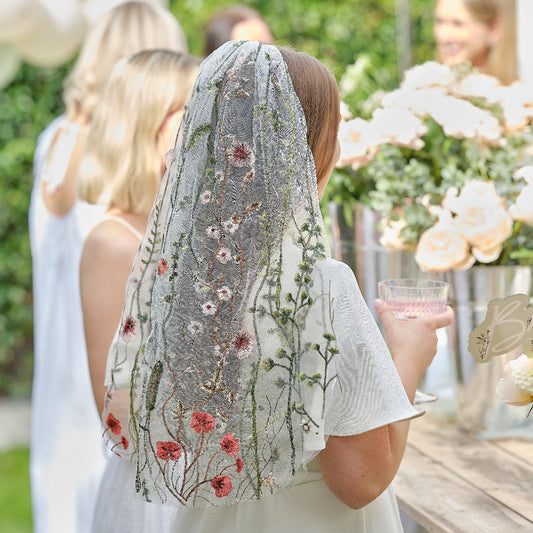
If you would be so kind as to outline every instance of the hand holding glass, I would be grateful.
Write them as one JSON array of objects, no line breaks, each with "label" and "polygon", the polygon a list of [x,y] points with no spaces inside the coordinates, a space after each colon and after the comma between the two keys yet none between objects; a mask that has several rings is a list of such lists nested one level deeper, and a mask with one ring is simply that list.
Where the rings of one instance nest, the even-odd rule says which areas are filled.
[{"label": "hand holding glass", "polygon": [[[393,309],[394,317],[405,320],[444,313],[446,309],[448,292],[448,283],[436,280],[416,279],[389,279],[378,282],[378,294],[380,299]],[[414,404],[436,401],[437,396],[416,390]]]}]

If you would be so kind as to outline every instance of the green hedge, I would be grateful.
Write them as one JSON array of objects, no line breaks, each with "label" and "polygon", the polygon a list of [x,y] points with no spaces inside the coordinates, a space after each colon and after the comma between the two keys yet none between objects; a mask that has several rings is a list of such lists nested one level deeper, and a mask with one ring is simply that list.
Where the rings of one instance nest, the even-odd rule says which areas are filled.
[{"label": "green hedge", "polygon": [[[0,394],[28,394],[31,387],[32,329],[31,261],[27,228],[27,214],[32,183],[32,157],[37,136],[52,119],[62,112],[61,85],[69,66],[53,69],[45,69],[24,65],[13,82],[0,93],[0,268]],[[326,2],[319,0],[259,0],[243,2],[261,11],[279,45],[289,45],[314,55],[323,61],[340,80],[347,66],[363,55],[367,60],[367,69],[350,104],[356,110],[357,103],[377,88],[390,89],[398,83],[395,19],[394,12],[395,0],[333,0]],[[200,55],[202,51],[202,29],[213,12],[233,1],[173,0],[171,9],[180,22],[189,40],[191,53]],[[431,14],[434,0],[413,0],[411,4],[412,31],[414,63],[431,58],[433,47]]]},{"label": "green hedge", "polygon": [[0,251],[0,394],[28,394],[30,389],[32,366],[32,317],[31,262],[27,216],[32,184],[32,160],[36,140],[39,134],[62,109],[61,94],[62,81],[68,68],[44,69],[23,65],[14,81],[0,93],[0,240],[1,244]]}]

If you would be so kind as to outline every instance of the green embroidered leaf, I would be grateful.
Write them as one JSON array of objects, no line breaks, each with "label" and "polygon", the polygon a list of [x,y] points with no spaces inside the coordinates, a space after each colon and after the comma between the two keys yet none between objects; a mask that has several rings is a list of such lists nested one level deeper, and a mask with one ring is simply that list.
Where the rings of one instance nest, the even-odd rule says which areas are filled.
[{"label": "green embroidered leaf", "polygon": [[146,399],[146,407],[148,411],[152,411],[154,409],[157,396],[158,389],[163,370],[163,366],[162,362],[158,361],[155,365],[153,369],[148,383]]},{"label": "green embroidered leaf", "polygon": [[211,128],[211,123],[204,123],[197,127],[192,133],[188,141],[187,145],[187,149],[191,148],[199,142],[202,137],[210,132]]}]

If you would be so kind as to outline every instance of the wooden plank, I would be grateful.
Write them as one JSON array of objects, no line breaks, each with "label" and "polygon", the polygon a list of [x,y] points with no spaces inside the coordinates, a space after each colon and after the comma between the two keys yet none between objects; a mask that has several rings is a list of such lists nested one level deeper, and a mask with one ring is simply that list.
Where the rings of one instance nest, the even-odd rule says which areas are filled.
[{"label": "wooden plank", "polygon": [[532,533],[533,523],[503,505],[496,505],[493,498],[447,469],[442,465],[409,446],[402,461],[402,465],[393,483],[400,507],[407,514],[415,521],[432,533],[501,533],[509,531],[516,533]]},{"label": "wooden plank", "polygon": [[515,510],[533,524],[533,464],[491,441],[478,439],[457,429],[455,425],[427,417],[426,421],[422,419],[411,422],[409,445],[433,461],[442,465],[457,476],[483,491],[497,502]]},{"label": "wooden plank", "polygon": [[524,440],[512,439],[507,439],[505,440],[501,440],[491,441],[494,445],[506,450],[510,453],[521,459],[525,462],[533,465],[533,440],[528,441]]}]

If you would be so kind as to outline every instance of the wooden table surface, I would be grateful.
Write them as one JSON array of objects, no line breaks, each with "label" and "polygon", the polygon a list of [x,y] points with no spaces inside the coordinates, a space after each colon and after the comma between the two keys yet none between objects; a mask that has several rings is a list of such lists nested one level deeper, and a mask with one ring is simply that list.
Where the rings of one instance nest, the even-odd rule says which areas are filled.
[{"label": "wooden table surface", "polygon": [[404,513],[432,533],[533,533],[533,440],[508,439],[504,440],[482,440],[457,429],[454,422],[426,414],[412,421],[408,445],[399,471],[393,483],[400,507]]}]

